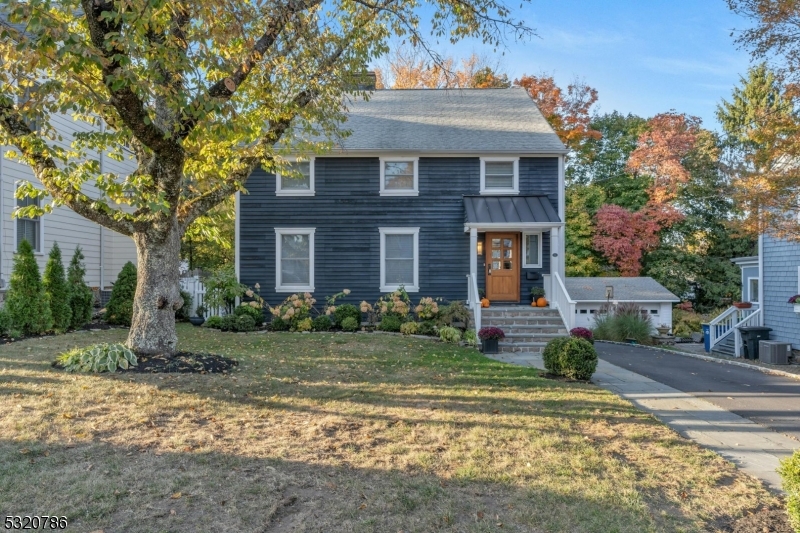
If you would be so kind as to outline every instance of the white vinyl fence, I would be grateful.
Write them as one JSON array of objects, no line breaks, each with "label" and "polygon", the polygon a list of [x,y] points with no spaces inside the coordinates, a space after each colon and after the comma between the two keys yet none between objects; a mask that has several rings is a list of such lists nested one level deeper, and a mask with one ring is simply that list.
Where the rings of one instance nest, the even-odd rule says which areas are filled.
[{"label": "white vinyl fence", "polygon": [[[195,316],[196,307],[200,305],[205,305],[205,299],[206,289],[202,281],[199,276],[193,276],[191,277],[181,277],[180,282],[181,290],[188,292],[192,297],[192,303],[189,310],[189,316]],[[225,313],[225,309],[216,307],[217,308],[207,308],[204,316],[207,318],[211,316],[223,316]]]}]

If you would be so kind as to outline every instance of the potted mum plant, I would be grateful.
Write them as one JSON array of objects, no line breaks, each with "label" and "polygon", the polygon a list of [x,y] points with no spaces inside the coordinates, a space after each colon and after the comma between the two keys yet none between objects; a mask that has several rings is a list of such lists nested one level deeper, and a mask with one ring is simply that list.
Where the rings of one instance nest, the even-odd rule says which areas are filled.
[{"label": "potted mum plant", "polygon": [[495,327],[484,327],[479,330],[478,335],[482,342],[482,351],[486,354],[495,354],[499,353],[499,349],[498,345],[499,341],[505,337],[505,335],[502,329]]},{"label": "potted mum plant", "polygon": [[204,315],[207,309],[202,305],[198,305],[195,310],[195,316],[189,317],[189,321],[195,326],[201,326],[205,322]]},{"label": "potted mum plant", "polygon": [[789,298],[788,303],[793,304],[794,306],[794,312],[796,313],[800,313],[800,293]]}]

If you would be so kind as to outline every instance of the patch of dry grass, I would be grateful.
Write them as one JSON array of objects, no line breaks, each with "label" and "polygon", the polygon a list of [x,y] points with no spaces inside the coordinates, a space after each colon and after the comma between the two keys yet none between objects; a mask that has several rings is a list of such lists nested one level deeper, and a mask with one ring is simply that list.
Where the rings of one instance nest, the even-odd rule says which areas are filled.
[{"label": "patch of dry grass", "polygon": [[49,367],[58,352],[76,346],[123,340],[125,331],[115,330],[30,340],[0,347],[0,515],[53,514],[68,516],[73,531],[312,531],[395,532],[572,531],[623,532],[714,530],[747,509],[776,502],[759,484],[714,454],[687,441],[626,402],[591,385],[554,382],[540,378],[538,372],[485,359],[475,351],[417,339],[378,335],[234,334],[180,326],[181,349],[220,353],[240,360],[239,369],[229,375],[71,375]]}]

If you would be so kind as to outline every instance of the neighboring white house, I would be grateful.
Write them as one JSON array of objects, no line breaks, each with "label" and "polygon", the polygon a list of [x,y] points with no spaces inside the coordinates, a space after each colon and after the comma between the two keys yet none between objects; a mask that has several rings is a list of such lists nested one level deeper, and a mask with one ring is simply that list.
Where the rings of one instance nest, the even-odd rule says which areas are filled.
[{"label": "neighboring white house", "polygon": [[650,277],[567,277],[565,281],[566,290],[574,304],[574,316],[571,326],[593,328],[596,315],[609,305],[628,303],[636,305],[649,316],[654,327],[664,324],[672,328],[672,304],[679,302],[679,298]]}]

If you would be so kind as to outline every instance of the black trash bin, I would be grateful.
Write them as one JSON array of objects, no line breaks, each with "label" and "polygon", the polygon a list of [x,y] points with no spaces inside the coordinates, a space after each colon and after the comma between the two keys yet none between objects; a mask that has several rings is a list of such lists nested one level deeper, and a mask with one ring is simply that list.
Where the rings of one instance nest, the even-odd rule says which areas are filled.
[{"label": "black trash bin", "polygon": [[759,340],[770,340],[770,334],[771,328],[760,326],[745,326],[737,328],[741,333],[744,346],[744,357],[748,359],[759,359]]}]

